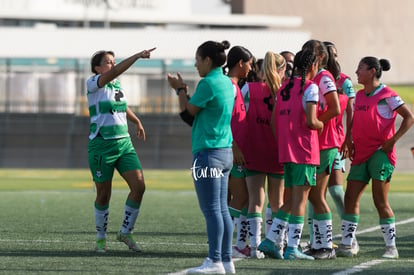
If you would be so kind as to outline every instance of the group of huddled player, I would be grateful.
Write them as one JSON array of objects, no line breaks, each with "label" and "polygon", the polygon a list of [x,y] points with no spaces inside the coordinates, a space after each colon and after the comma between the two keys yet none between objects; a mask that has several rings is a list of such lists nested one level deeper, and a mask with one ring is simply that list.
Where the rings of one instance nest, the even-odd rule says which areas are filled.
[{"label": "group of huddled player", "polygon": [[[360,249],[355,236],[359,218],[359,199],[371,179],[374,203],[378,212],[385,245],[384,258],[397,258],[395,217],[387,199],[391,176],[396,163],[395,144],[414,122],[413,115],[398,95],[388,87],[380,82],[382,72],[390,69],[390,61],[369,56],[361,59],[356,72],[358,83],[364,87],[355,94],[350,77],[342,73],[337,58],[337,49],[333,43],[310,40],[303,45],[302,50],[295,54],[286,51],[281,53],[267,52],[264,59],[256,61],[252,54],[244,47],[234,47],[229,51],[227,63],[229,76],[234,84],[235,102],[232,120],[234,165],[229,180],[229,208],[236,232],[236,242],[233,248],[233,258],[262,258],[267,257],[294,260],[334,259],[338,256],[349,257],[356,256]],[[332,243],[333,235],[332,215],[326,200],[327,189],[331,195],[342,221],[342,239],[338,246]],[[310,239],[305,247],[301,241],[307,203]],[[269,204],[266,210],[265,240],[261,240],[262,228],[262,212],[265,201],[265,185],[267,177],[267,192]],[[352,160],[345,194],[342,185],[345,168],[345,158]],[[400,128],[396,132],[394,126],[397,113],[403,118]],[[252,70],[248,71],[245,64],[251,64]]]}]

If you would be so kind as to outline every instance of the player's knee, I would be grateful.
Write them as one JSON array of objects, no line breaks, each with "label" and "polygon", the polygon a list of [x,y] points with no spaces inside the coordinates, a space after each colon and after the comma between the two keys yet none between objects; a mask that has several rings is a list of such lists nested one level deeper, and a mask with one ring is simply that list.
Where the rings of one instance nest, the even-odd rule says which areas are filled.
[{"label": "player's knee", "polygon": [[130,186],[132,186],[131,191],[137,194],[141,194],[140,195],[144,194],[144,193],[146,189],[145,181],[142,179],[138,179],[136,183],[132,185]]}]

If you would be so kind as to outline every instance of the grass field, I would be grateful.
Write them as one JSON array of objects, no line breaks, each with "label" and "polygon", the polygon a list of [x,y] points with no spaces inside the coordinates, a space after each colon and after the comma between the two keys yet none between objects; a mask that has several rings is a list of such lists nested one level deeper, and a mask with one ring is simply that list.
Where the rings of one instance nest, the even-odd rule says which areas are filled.
[{"label": "grass field", "polygon": [[[410,85],[387,85],[391,87],[390,88],[394,89],[407,104],[409,104],[413,105],[414,103],[414,86]],[[357,84],[354,88],[356,92],[357,91],[361,89],[362,89],[362,85]]]},{"label": "grass field", "polygon": [[[135,232],[136,238],[145,252],[139,254],[128,251],[126,246],[115,241],[115,235],[120,226],[127,189],[119,176],[115,177],[110,209],[108,253],[98,256],[94,251],[95,228],[93,213],[94,191],[88,170],[16,170],[0,169],[0,270],[0,274],[167,274],[171,273],[180,274],[183,270],[200,264],[207,255],[207,243],[204,220],[201,215],[193,188],[189,171],[146,170],[145,174],[147,187]],[[364,195],[361,202],[361,215],[358,238],[361,248],[358,257],[350,259],[339,258],[335,260],[310,262],[306,261],[293,262],[270,259],[256,260],[242,260],[235,263],[238,274],[350,274],[358,272],[365,274],[414,274],[414,191],[413,184],[414,174],[394,174],[390,196],[390,200],[397,218],[397,243],[400,255],[398,260],[381,260],[384,244],[378,227],[378,217],[369,192]],[[338,236],[341,224],[333,206],[334,235]],[[306,226],[303,241],[308,239]]]},{"label": "grass field", "polygon": [[391,86],[391,88],[395,89],[395,90],[402,98],[406,103],[413,104],[414,102],[414,87],[412,86]]}]

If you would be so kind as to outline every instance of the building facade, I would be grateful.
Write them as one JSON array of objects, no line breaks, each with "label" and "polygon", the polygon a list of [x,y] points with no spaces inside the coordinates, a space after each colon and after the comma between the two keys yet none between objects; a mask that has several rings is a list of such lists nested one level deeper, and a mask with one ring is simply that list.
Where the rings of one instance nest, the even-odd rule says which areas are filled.
[{"label": "building facade", "polygon": [[412,84],[414,80],[412,73],[412,67],[414,63],[414,58],[411,53],[414,40],[414,17],[412,13],[414,6],[414,1],[408,0],[400,0],[396,1],[384,0],[292,0],[288,1],[274,0],[231,0],[232,13],[239,14],[285,15],[292,16],[300,16],[303,20],[303,24],[297,29],[310,32],[312,38],[324,41],[331,41],[335,43],[338,49],[339,58],[343,71],[355,79],[355,71],[360,59],[365,56],[374,56],[391,60],[391,70],[383,75],[383,83],[402,84]]}]

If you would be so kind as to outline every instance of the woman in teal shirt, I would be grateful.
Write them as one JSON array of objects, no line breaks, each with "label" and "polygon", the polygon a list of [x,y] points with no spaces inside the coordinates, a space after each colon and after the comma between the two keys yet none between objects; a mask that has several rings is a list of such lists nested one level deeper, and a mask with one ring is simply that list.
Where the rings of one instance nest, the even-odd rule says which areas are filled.
[{"label": "woman in teal shirt", "polygon": [[175,89],[179,98],[181,117],[184,121],[192,126],[192,145],[193,161],[191,169],[199,204],[206,221],[209,249],[208,256],[201,266],[189,269],[187,273],[212,273],[216,274],[235,273],[235,269],[232,260],[231,250],[233,228],[227,205],[228,177],[233,164],[232,148],[232,134],[230,124],[234,104],[233,87],[230,79],[223,74],[222,66],[226,61],[225,51],[231,45],[226,41],[220,43],[212,41],[207,41],[198,47],[196,54],[196,61],[195,66],[202,78],[198,84],[195,93],[190,99],[187,93],[188,88],[180,74],[176,76],[168,75],[168,80],[171,87]]}]

